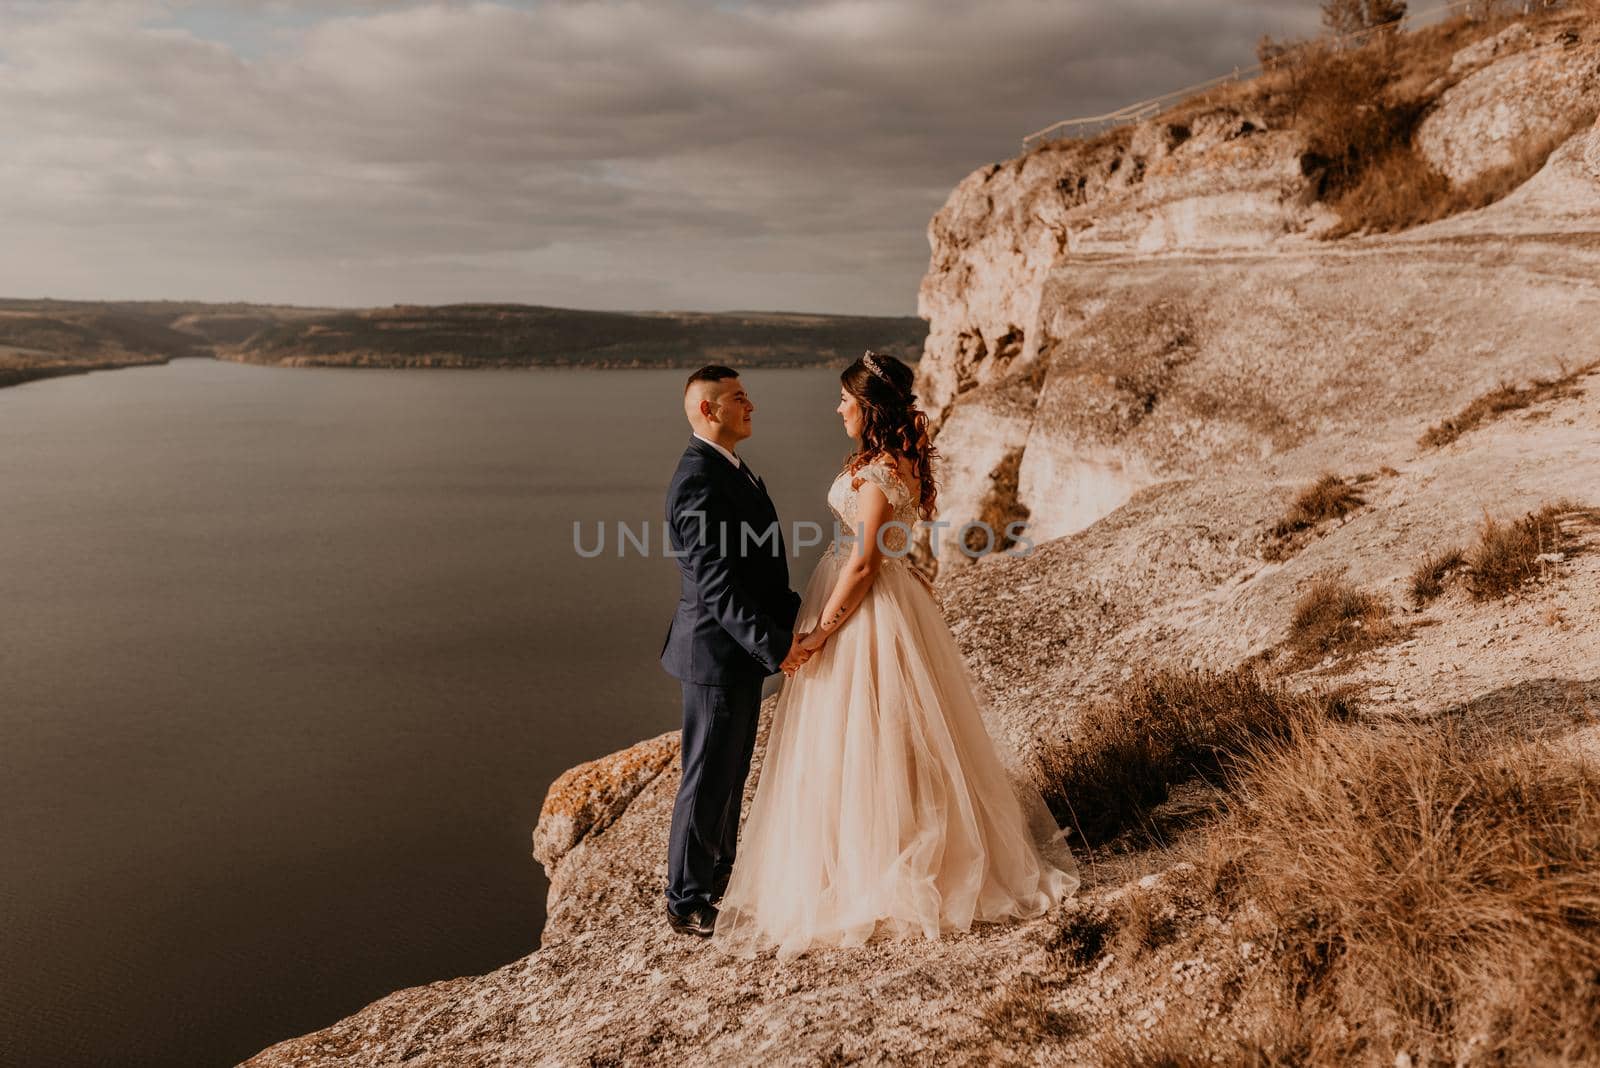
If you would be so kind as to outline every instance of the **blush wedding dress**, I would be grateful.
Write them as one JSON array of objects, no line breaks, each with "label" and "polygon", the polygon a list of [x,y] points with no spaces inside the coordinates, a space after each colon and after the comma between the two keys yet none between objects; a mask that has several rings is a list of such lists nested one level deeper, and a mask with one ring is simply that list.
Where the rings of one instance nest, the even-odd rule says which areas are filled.
[{"label": "blush wedding dress", "polygon": [[[763,765],[712,937],[713,945],[743,957],[774,946],[783,960],[816,945],[858,946],[876,935],[938,937],[982,922],[1036,917],[1078,889],[1077,868],[1060,830],[1036,788],[1006,763],[987,731],[964,661],[931,589],[908,560],[887,553],[866,596],[815,655],[786,680],[775,704]],[[886,457],[851,473],[844,471],[831,484],[827,499],[843,530],[856,531],[860,487],[869,482],[884,493],[903,528],[884,526],[881,543],[894,554],[902,550],[917,519],[917,491],[905,485]],[[822,557],[805,590],[795,633],[815,628],[852,546],[836,540]]]}]

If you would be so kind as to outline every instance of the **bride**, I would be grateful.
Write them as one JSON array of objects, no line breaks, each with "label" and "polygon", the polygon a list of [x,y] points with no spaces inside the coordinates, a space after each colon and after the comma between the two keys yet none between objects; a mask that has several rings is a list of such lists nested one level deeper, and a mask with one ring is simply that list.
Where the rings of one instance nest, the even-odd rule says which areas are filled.
[{"label": "bride", "polygon": [[914,405],[911,369],[891,356],[870,352],[843,371],[838,412],[858,447],[828,490],[828,503],[848,535],[830,545],[807,584],[796,625],[797,651],[783,664],[787,679],[776,702],[762,770],[711,940],[744,956],[774,945],[783,959],[816,945],[860,945],[877,933],[938,938],[945,932],[969,930],[974,922],[1035,917],[1075,891],[1080,880],[1063,836],[1036,789],[1007,768],[986,729],[959,651],[931,590],[904,554],[917,519],[932,520],[936,497],[926,416]]}]

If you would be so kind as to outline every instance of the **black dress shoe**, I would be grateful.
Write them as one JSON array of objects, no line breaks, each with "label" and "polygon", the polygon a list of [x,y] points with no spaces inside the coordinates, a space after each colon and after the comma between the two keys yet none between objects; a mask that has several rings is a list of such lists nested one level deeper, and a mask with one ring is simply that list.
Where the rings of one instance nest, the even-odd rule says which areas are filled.
[{"label": "black dress shoe", "polygon": [[677,914],[669,907],[667,911],[669,925],[673,930],[702,937],[710,937],[713,933],[718,910],[710,905],[700,905],[692,908],[687,915],[681,916]]}]

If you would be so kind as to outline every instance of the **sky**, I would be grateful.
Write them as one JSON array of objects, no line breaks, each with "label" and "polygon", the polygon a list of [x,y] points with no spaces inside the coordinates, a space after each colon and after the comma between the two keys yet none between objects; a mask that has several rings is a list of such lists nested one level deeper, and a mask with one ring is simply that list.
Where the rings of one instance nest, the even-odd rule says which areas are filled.
[{"label": "sky", "polygon": [[232,300],[342,306],[497,301],[602,309],[781,310],[911,316],[929,258],[926,225],[957,183],[972,170],[1017,155],[1023,135],[1063,118],[1097,113],[1253,63],[1257,37],[1312,35],[1319,24],[1318,0],[553,0],[546,2],[230,0],[0,0],[0,297]]}]

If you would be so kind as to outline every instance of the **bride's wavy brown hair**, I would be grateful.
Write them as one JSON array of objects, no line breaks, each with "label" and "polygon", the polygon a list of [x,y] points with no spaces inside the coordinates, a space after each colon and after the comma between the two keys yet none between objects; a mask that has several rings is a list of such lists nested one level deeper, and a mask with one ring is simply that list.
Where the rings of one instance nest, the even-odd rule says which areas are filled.
[{"label": "bride's wavy brown hair", "polygon": [[[911,368],[893,356],[868,350],[865,355],[848,366],[840,375],[842,385],[858,401],[862,414],[861,448],[849,457],[846,468],[851,474],[880,456],[908,458],[920,483],[918,514],[923,521],[931,521],[935,515],[937,490],[931,466],[938,455],[929,435],[927,415],[917,406],[913,393],[914,374]],[[869,354],[886,377],[876,374],[864,361]]]}]

